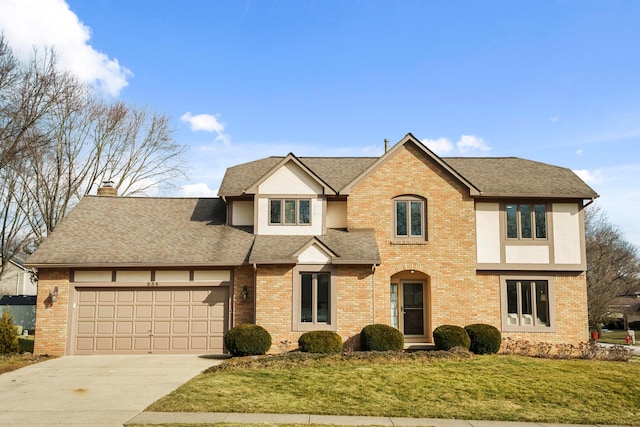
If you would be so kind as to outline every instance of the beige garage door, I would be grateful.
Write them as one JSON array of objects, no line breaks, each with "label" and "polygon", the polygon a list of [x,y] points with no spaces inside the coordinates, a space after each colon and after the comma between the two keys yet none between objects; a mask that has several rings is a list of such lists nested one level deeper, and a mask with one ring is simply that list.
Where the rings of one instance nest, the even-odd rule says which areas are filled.
[{"label": "beige garage door", "polygon": [[73,354],[120,353],[223,353],[223,337],[228,328],[228,287],[189,287],[185,288],[77,288],[77,306],[75,312],[75,334],[73,338]]}]

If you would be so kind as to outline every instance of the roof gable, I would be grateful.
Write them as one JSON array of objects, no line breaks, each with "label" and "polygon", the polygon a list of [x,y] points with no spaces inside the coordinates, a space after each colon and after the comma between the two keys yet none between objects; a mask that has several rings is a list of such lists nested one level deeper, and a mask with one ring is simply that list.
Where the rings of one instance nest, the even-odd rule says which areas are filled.
[{"label": "roof gable", "polygon": [[310,179],[322,188],[323,194],[332,195],[336,194],[335,190],[304,164],[294,155],[290,153],[256,181],[243,191],[243,193],[254,194],[258,192],[258,188],[272,177],[278,173],[289,164],[292,163],[302,170]]},{"label": "roof gable", "polygon": [[345,187],[342,189],[341,194],[349,194],[350,190],[377,169],[404,147],[409,144],[414,145],[421,152],[453,177],[469,190],[470,195],[479,195],[480,191],[473,184],[451,167],[438,156],[429,149],[409,132],[406,136],[379,158]]}]

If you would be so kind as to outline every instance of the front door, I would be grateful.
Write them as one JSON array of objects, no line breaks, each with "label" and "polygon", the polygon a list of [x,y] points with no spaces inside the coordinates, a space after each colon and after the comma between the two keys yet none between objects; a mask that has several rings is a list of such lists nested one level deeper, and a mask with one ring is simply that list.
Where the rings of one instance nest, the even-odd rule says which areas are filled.
[{"label": "front door", "polygon": [[402,293],[401,310],[403,321],[403,331],[404,335],[425,335],[425,330],[424,293],[424,284],[421,282],[404,282],[402,285]]}]

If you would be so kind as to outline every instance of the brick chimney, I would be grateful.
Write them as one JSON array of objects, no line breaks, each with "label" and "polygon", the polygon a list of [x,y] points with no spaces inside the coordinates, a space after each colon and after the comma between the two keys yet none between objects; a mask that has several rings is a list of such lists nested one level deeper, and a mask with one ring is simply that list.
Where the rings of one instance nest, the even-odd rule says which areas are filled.
[{"label": "brick chimney", "polygon": [[98,196],[111,197],[115,197],[118,195],[117,190],[113,185],[113,181],[103,181],[101,186],[98,188],[97,193]]}]

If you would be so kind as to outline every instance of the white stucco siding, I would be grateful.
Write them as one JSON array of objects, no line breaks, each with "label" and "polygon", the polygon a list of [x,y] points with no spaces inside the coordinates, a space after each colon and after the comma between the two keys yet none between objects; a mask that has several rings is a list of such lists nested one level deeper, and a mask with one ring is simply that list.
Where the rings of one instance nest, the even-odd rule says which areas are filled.
[{"label": "white stucco siding", "polygon": [[552,206],[553,228],[553,234],[555,261],[556,264],[579,264],[582,262],[581,255],[581,239],[579,209],[577,203],[554,203]]},{"label": "white stucco siding", "polygon": [[326,264],[330,262],[331,258],[321,249],[316,246],[310,246],[298,255],[298,264]]},{"label": "white stucco siding", "polygon": [[289,162],[280,168],[259,185],[258,189],[258,193],[262,195],[318,195],[323,193],[322,186],[309,176],[309,175],[293,162]]},{"label": "white stucco siding", "polygon": [[321,235],[323,228],[322,224],[323,206],[323,200],[319,198],[311,198],[311,224],[307,225],[269,225],[269,197],[260,197],[258,200],[258,223],[255,229],[255,234],[268,235]]},{"label": "white stucco siding", "polygon": [[252,226],[254,222],[254,201],[234,201],[232,205],[232,224],[236,226]]},{"label": "white stucco siding", "polygon": [[505,246],[505,256],[507,264],[548,264],[550,261],[549,250],[548,246]]},{"label": "white stucco siding", "polygon": [[327,228],[347,228],[347,201],[334,201],[327,203],[327,217],[326,222]]},{"label": "white stucco siding", "polygon": [[501,263],[500,250],[501,246],[500,239],[500,207],[499,203],[476,203],[476,225],[477,247],[477,263]]}]

